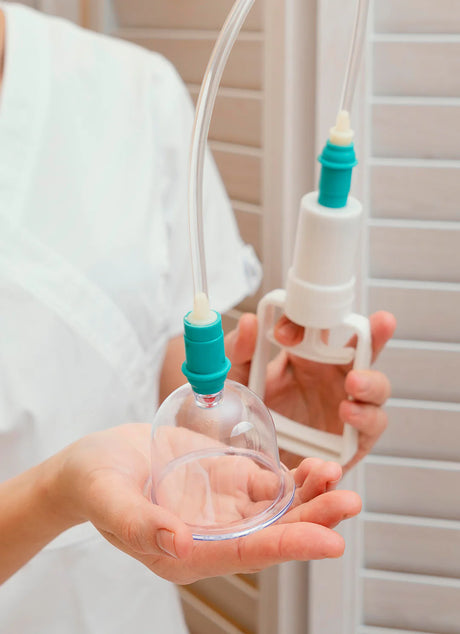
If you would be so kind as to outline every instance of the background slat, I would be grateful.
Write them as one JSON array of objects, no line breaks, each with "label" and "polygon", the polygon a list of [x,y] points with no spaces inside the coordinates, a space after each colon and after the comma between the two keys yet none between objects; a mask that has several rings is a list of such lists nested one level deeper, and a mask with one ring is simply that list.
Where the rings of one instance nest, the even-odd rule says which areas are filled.
[{"label": "background slat", "polygon": [[371,213],[373,217],[430,220],[460,220],[460,163],[452,162],[428,161],[380,160],[376,159],[371,163],[370,172],[370,179]]},{"label": "background slat", "polygon": [[373,449],[373,453],[381,455],[394,456],[432,460],[460,461],[460,404],[416,401],[407,401],[395,399],[390,399],[386,407],[389,423],[387,429]]},{"label": "background slat", "polygon": [[408,516],[430,517],[460,521],[460,506],[458,502],[458,493],[460,485],[460,466],[456,463],[431,462],[396,458],[383,458],[371,455],[365,463],[366,489],[366,507],[368,511],[379,513],[385,513]]},{"label": "background slat", "polygon": [[460,223],[419,223],[371,220],[369,229],[370,275],[376,278],[447,282],[460,282]]},{"label": "background slat", "polygon": [[219,584],[214,578],[208,579],[204,579],[193,584],[193,593],[216,609],[222,614],[231,614],[232,622],[246,632],[255,632],[257,628],[257,615],[258,599],[259,595],[258,590],[241,579],[236,577],[224,577],[219,579]]},{"label": "background slat", "polygon": [[[216,100],[209,133],[209,138],[216,141],[240,144],[260,148],[262,144],[262,120],[263,98],[261,93],[253,93],[248,91],[227,89],[219,92]],[[192,87],[190,91],[195,103],[198,97],[199,87]]]},{"label": "background slat", "polygon": [[403,630],[391,628],[392,629],[370,626],[364,626],[359,628],[357,634],[437,634],[433,632],[425,632],[427,631],[422,632],[413,630],[409,630],[405,629]]},{"label": "background slat", "polygon": [[375,0],[375,31],[379,33],[384,32],[441,33],[460,33],[460,17],[457,0]]},{"label": "background slat", "polygon": [[[114,35],[162,54],[173,63],[186,83],[196,84],[200,85],[216,39],[217,35],[209,36],[202,34],[191,37],[191,36],[182,35],[177,31],[169,33],[158,30],[154,34],[144,33],[140,30],[133,29],[131,30],[118,30]],[[256,35],[251,37],[241,38],[236,42],[229,57],[222,79],[221,85],[225,87],[242,88],[257,90],[262,89],[263,63],[263,41]]]},{"label": "background slat", "polygon": [[191,634],[247,634],[238,628],[220,614],[208,606],[206,603],[195,596],[188,590],[184,588],[180,588],[179,590],[182,601],[182,605],[187,624]]},{"label": "background slat", "polygon": [[416,42],[408,41],[377,41],[374,45],[374,94],[390,96],[417,96],[456,97],[460,96],[460,42]]},{"label": "background slat", "polygon": [[261,254],[262,246],[261,242],[262,220],[262,214],[247,210],[246,206],[242,203],[234,202],[233,207],[235,215],[243,241],[253,246],[258,257],[261,258]]},{"label": "background slat", "polygon": [[213,154],[222,177],[225,183],[229,196],[233,199],[239,200],[257,205],[261,203],[262,177],[262,160],[261,153],[242,146],[233,146],[211,142],[211,146]]},{"label": "background slat", "polygon": [[367,568],[456,578],[460,578],[460,524],[456,522],[450,522],[435,520],[415,520],[409,517],[380,516],[370,513],[364,515],[364,541],[365,563]]},{"label": "background slat", "polygon": [[460,285],[422,282],[410,282],[391,280],[370,280],[368,284],[368,308],[371,313],[384,307],[395,315],[398,322],[395,337],[403,339],[408,339],[412,338],[418,340],[448,342],[460,342]]},{"label": "background slat", "polygon": [[[141,27],[201,29],[220,29],[234,3],[234,0],[192,0],[177,0],[166,2],[154,2],[148,0],[113,0],[113,6],[114,14],[119,25],[123,27]],[[250,12],[243,26],[243,30],[261,30],[263,25],[262,3],[256,2]]]},{"label": "background slat", "polygon": [[426,578],[408,575],[398,575],[394,573],[377,573],[370,571],[365,573],[363,581],[363,602],[365,623],[370,625],[431,632],[438,634],[453,634],[458,632],[458,607],[460,603],[460,581],[444,580],[431,577]]},{"label": "background slat", "polygon": [[453,103],[411,103],[402,99],[397,103],[379,100],[372,106],[372,135],[373,155],[379,157],[405,157],[435,159],[457,159],[460,155],[460,127],[457,123],[460,119],[460,107],[456,99]]},{"label": "background slat", "polygon": [[460,402],[460,344],[431,344],[427,342],[412,342],[396,340],[389,343],[385,352],[374,366],[391,377],[393,398],[414,399],[433,401],[442,401],[456,403]]}]

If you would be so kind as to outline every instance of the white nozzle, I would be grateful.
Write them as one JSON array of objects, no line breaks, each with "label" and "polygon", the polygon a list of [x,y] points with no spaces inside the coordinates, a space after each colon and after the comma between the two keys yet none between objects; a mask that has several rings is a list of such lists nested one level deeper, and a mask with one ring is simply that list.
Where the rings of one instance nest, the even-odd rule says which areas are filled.
[{"label": "white nozzle", "polygon": [[216,318],[215,312],[210,310],[209,304],[209,300],[206,294],[201,292],[196,294],[194,298],[194,306],[192,311],[187,318],[190,323],[198,325],[205,325],[213,322]]},{"label": "white nozzle", "polygon": [[345,146],[349,145],[353,142],[354,136],[354,132],[351,128],[349,111],[342,110],[338,113],[335,127],[331,128],[329,139],[334,145]]}]

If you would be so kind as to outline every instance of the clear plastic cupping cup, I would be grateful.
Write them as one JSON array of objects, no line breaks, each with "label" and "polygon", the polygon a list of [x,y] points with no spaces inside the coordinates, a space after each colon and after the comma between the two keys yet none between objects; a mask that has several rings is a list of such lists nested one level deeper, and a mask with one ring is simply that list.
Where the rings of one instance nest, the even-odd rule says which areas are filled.
[{"label": "clear plastic cupping cup", "polygon": [[294,496],[295,486],[292,474],[280,463],[275,428],[269,411],[261,400],[246,387],[226,379],[223,390],[213,395],[201,395],[194,392],[190,384],[184,385],[173,392],[160,407],[154,421],[151,442],[152,474],[152,501],[174,513],[189,526],[195,540],[220,540],[244,536],[273,523],[290,507]]}]

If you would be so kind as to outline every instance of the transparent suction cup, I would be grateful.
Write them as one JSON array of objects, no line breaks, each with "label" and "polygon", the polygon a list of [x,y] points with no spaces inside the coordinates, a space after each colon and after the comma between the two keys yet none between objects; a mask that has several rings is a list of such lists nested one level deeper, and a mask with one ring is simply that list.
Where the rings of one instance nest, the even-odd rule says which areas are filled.
[{"label": "transparent suction cup", "polygon": [[280,462],[274,425],[268,409],[255,394],[240,384],[227,380],[221,393],[203,397],[194,393],[189,384],[180,387],[167,398],[159,409],[154,421],[151,445],[152,467],[152,501],[176,514],[191,528],[195,540],[220,540],[247,535],[276,521],[289,507],[293,500],[295,487],[292,475]]}]

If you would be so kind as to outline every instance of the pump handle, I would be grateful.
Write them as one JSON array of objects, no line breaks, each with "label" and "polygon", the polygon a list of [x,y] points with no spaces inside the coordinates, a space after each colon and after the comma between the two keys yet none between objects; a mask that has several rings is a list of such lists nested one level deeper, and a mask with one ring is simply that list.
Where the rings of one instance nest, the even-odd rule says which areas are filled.
[{"label": "pump handle", "polygon": [[[358,370],[369,369],[371,361],[371,336],[369,320],[363,316],[352,313],[345,317],[341,325],[348,326],[357,337],[356,348],[330,346],[321,339],[321,330],[316,328],[305,328],[305,336],[300,344],[289,347],[281,345],[275,338],[273,333],[275,322],[276,309],[284,310],[286,301],[286,290],[279,289],[269,292],[259,303],[257,311],[259,326],[255,352],[251,365],[248,387],[263,399],[265,395],[265,380],[271,343],[302,358],[329,364],[344,364],[353,363],[353,368]],[[301,424],[272,411],[273,416],[278,435],[279,447],[306,457],[314,456],[329,460],[334,460],[344,465],[356,454],[358,443],[357,430],[349,424],[345,423],[342,436],[322,431]]]}]

